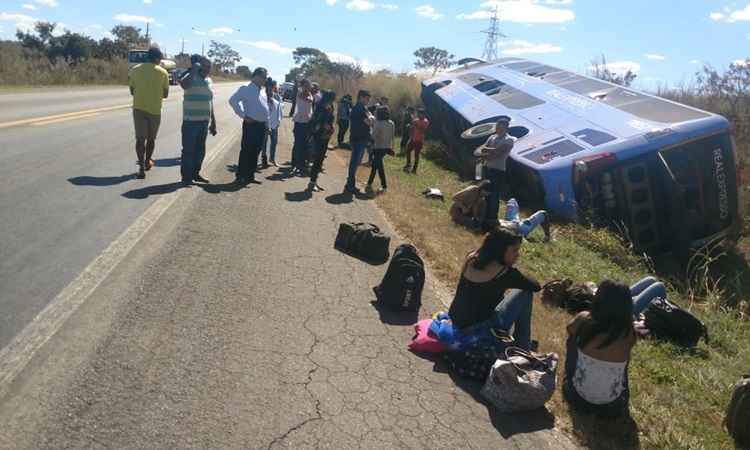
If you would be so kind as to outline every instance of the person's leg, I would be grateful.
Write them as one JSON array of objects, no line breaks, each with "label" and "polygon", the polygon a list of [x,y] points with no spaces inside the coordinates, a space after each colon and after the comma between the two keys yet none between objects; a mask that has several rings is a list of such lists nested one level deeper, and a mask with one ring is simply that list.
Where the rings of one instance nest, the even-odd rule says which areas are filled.
[{"label": "person's leg", "polygon": [[345,128],[345,120],[338,120],[338,126],[337,143],[339,147],[341,147],[343,143],[344,136],[346,131]]},{"label": "person's leg", "polygon": [[356,173],[366,148],[367,142],[363,141],[354,141],[350,142],[352,149],[350,157],[350,161],[348,171],[348,175],[346,185],[346,190],[354,190],[356,186]]},{"label": "person's leg", "polygon": [[384,164],[384,159],[386,154],[385,151],[382,151],[379,156],[378,161],[378,171],[381,183],[381,187],[383,190],[387,189],[387,183]]},{"label": "person's leg", "polygon": [[495,313],[497,327],[504,330],[509,331],[513,328],[513,335],[517,346],[525,350],[530,350],[531,340],[531,324],[533,293],[529,291],[524,291],[515,289],[508,292],[502,301],[498,306]]},{"label": "person's leg", "polygon": [[418,167],[423,144],[421,143],[416,143],[414,147],[414,164],[412,169],[412,173],[416,175]]},{"label": "person's leg", "polygon": [[654,299],[659,298],[666,299],[667,295],[666,286],[660,282],[656,281],[637,295],[633,297],[633,315],[637,316],[643,312],[650,304]]},{"label": "person's leg", "polygon": [[368,179],[367,185],[368,189],[371,188],[375,178],[377,170],[377,167],[375,162],[373,162]]},{"label": "person's leg", "polygon": [[249,176],[250,180],[255,181],[255,174],[257,171],[257,164],[258,156],[262,148],[262,147],[266,133],[266,125],[263,123],[254,123],[251,129],[250,146],[250,159]]},{"label": "person's leg", "polygon": [[490,193],[487,197],[487,214],[486,221],[496,223],[498,219],[500,196],[499,173],[500,171],[493,169],[486,169],[486,176],[490,183]]},{"label": "person's leg", "polygon": [[136,154],[139,168],[138,175],[139,178],[145,177],[145,143],[148,130],[148,126],[141,111],[133,109],[132,113],[133,117],[134,128],[136,141],[135,146]]},{"label": "person's leg", "polygon": [[298,159],[299,133],[299,124],[295,121],[293,129],[293,143],[292,152],[291,165],[293,170],[297,168],[298,164],[297,159]]},{"label": "person's leg", "polygon": [[193,174],[195,170],[195,163],[196,141],[197,137],[195,123],[188,121],[183,121],[181,128],[182,153],[181,154],[181,179],[184,184],[191,183],[193,178]]},{"label": "person's leg", "polygon": [[276,155],[276,150],[278,142],[278,128],[271,130],[270,139],[270,146],[269,153],[270,161],[274,164],[276,163],[275,159]]},{"label": "person's leg", "polygon": [[267,132],[263,137],[263,142],[260,149],[259,154],[260,163],[264,167],[268,165],[268,160],[267,149],[270,139],[269,140],[269,135]]},{"label": "person's leg", "polygon": [[410,169],[411,163],[411,157],[413,149],[413,144],[412,142],[408,142],[406,149],[406,163],[404,167],[405,171],[406,170]]},{"label": "person's leg", "polygon": [[156,115],[147,114],[148,130],[148,134],[146,142],[146,152],[145,156],[146,170],[150,169],[153,164],[153,155],[155,148],[155,141],[157,137],[160,125],[161,117],[162,116]]},{"label": "person's leg", "polygon": [[249,176],[250,154],[250,127],[248,123],[243,121],[242,130],[241,146],[238,163],[237,171],[236,175],[238,179],[246,180]]},{"label": "person's leg", "polygon": [[[196,147],[194,157],[194,165],[193,180],[197,180],[198,178],[202,178],[200,174],[205,157],[206,151],[206,142],[208,134],[208,126],[209,124],[206,120],[201,122],[197,122],[197,128]],[[202,179],[198,181],[206,182],[208,180]]]},{"label": "person's leg", "polygon": [[460,207],[454,204],[450,210],[450,215],[454,223],[469,228],[474,228],[474,222],[473,218],[468,216],[464,215]]},{"label": "person's leg", "polygon": [[310,186],[317,186],[317,180],[322,168],[323,161],[325,157],[327,150],[327,141],[319,141],[316,139],[314,143],[316,150],[310,175]]},{"label": "person's leg", "polygon": [[636,297],[641,293],[647,288],[653,284],[659,282],[656,278],[652,276],[647,276],[636,283],[630,287],[631,296]]},{"label": "person's leg", "polygon": [[342,120],[343,124],[341,128],[340,129],[341,141],[340,145],[346,144],[345,143],[346,133],[348,132],[350,125],[350,121],[348,120]]}]

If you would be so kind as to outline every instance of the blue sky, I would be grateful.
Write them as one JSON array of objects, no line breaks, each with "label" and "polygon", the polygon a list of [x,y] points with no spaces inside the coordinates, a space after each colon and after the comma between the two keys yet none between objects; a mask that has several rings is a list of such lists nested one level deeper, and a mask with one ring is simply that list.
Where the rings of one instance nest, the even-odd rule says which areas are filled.
[{"label": "blue sky", "polygon": [[292,64],[291,51],[296,46],[317,47],[327,52],[332,59],[357,61],[367,69],[388,68],[395,71],[413,70],[413,50],[423,46],[435,46],[447,49],[458,57],[481,56],[485,37],[480,31],[488,26],[490,11],[499,6],[502,31],[509,36],[500,43],[500,54],[521,56],[582,72],[597,55],[605,54],[615,69],[631,67],[637,70],[641,87],[652,87],[659,83],[689,82],[704,61],[720,68],[750,56],[750,1],[735,2],[716,0],[633,0],[626,2],[591,0],[431,0],[284,0],[266,1],[120,0],[0,0],[0,37],[11,38],[17,27],[26,28],[35,20],[57,21],[70,30],[102,38],[112,26],[122,23],[144,27],[149,22],[153,38],[170,53],[178,53],[184,37],[187,52],[197,52],[212,39],[228,43],[241,53],[245,64],[267,66],[274,77],[282,78]]}]

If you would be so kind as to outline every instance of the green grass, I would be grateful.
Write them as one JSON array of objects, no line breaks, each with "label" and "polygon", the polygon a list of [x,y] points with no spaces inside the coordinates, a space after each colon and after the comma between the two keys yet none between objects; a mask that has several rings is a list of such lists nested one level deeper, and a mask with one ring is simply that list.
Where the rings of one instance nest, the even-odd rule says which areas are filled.
[{"label": "green grass", "polygon": [[[557,418],[557,426],[579,437],[583,443],[593,448],[634,448],[638,445],[647,449],[726,449],[734,447],[721,425],[733,384],[744,374],[750,372],[750,323],[740,321],[736,310],[719,306],[723,297],[732,295],[747,299],[744,288],[736,292],[692,291],[683,283],[669,283],[671,299],[689,308],[707,324],[711,337],[709,346],[702,342],[696,349],[686,350],[668,344],[643,340],[636,347],[630,369],[632,421],[607,422],[571,413],[558,392],[548,406]],[[453,289],[465,255],[479,244],[482,237],[452,224],[448,215],[451,195],[470,183],[452,172],[438,144],[428,144],[417,176],[400,171],[405,161],[399,157],[386,157],[386,167],[389,183],[388,194],[378,196],[377,201],[400,232],[419,247],[431,264],[434,274]],[[579,281],[600,281],[608,277],[630,283],[652,273],[650,260],[634,254],[610,231],[569,224],[559,224],[553,228],[555,240],[548,244],[542,243],[542,231],[535,231],[523,246],[520,269],[542,281],[566,277]],[[541,350],[564,354],[565,335],[564,326],[571,316],[536,302],[534,313],[534,338],[539,339]],[[446,202],[426,199],[419,193],[427,187],[439,187],[446,196]],[[661,274],[671,280],[679,279],[678,274]],[[727,279],[734,275],[723,273]]]}]

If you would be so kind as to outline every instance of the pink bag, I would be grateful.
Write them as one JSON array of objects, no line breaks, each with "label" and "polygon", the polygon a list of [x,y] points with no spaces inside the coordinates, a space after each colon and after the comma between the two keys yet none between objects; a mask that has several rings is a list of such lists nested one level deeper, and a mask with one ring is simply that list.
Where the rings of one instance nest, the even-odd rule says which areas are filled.
[{"label": "pink bag", "polygon": [[412,341],[409,343],[408,347],[411,351],[421,353],[441,353],[446,351],[446,347],[432,335],[430,334],[429,330],[433,319],[425,319],[418,322],[415,326],[415,330],[416,334]]}]

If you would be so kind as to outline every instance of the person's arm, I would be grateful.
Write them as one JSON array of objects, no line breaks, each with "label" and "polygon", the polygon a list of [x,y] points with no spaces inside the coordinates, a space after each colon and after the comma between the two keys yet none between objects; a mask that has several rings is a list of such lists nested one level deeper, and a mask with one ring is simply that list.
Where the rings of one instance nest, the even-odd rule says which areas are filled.
[{"label": "person's arm", "polygon": [[581,312],[576,315],[568,324],[566,327],[567,334],[572,337],[577,335],[581,325],[588,319],[590,313],[586,312]]},{"label": "person's arm", "polygon": [[213,99],[211,102],[211,116],[209,128],[209,132],[210,132],[212,136],[216,136],[217,132],[217,129],[215,115],[214,110]]},{"label": "person's arm", "polygon": [[168,98],[169,92],[169,74],[164,71],[162,79],[163,97],[164,99]]},{"label": "person's arm", "polygon": [[506,140],[496,147],[490,148],[486,148],[484,152],[484,156],[488,159],[497,159],[506,157],[511,151],[513,147],[513,143]]},{"label": "person's arm", "polygon": [[512,277],[512,282],[510,287],[522,290],[528,291],[537,292],[541,290],[541,285],[534,279],[525,275],[515,268],[511,268],[510,273]]},{"label": "person's arm", "polygon": [[238,117],[244,120],[245,116],[243,108],[241,105],[242,102],[241,97],[241,92],[244,87],[240,87],[229,99],[229,104],[235,113]]},{"label": "person's arm", "polygon": [[181,77],[180,82],[180,86],[185,90],[189,89],[192,85],[192,81],[197,73],[196,65],[192,65],[190,70],[189,70]]}]

